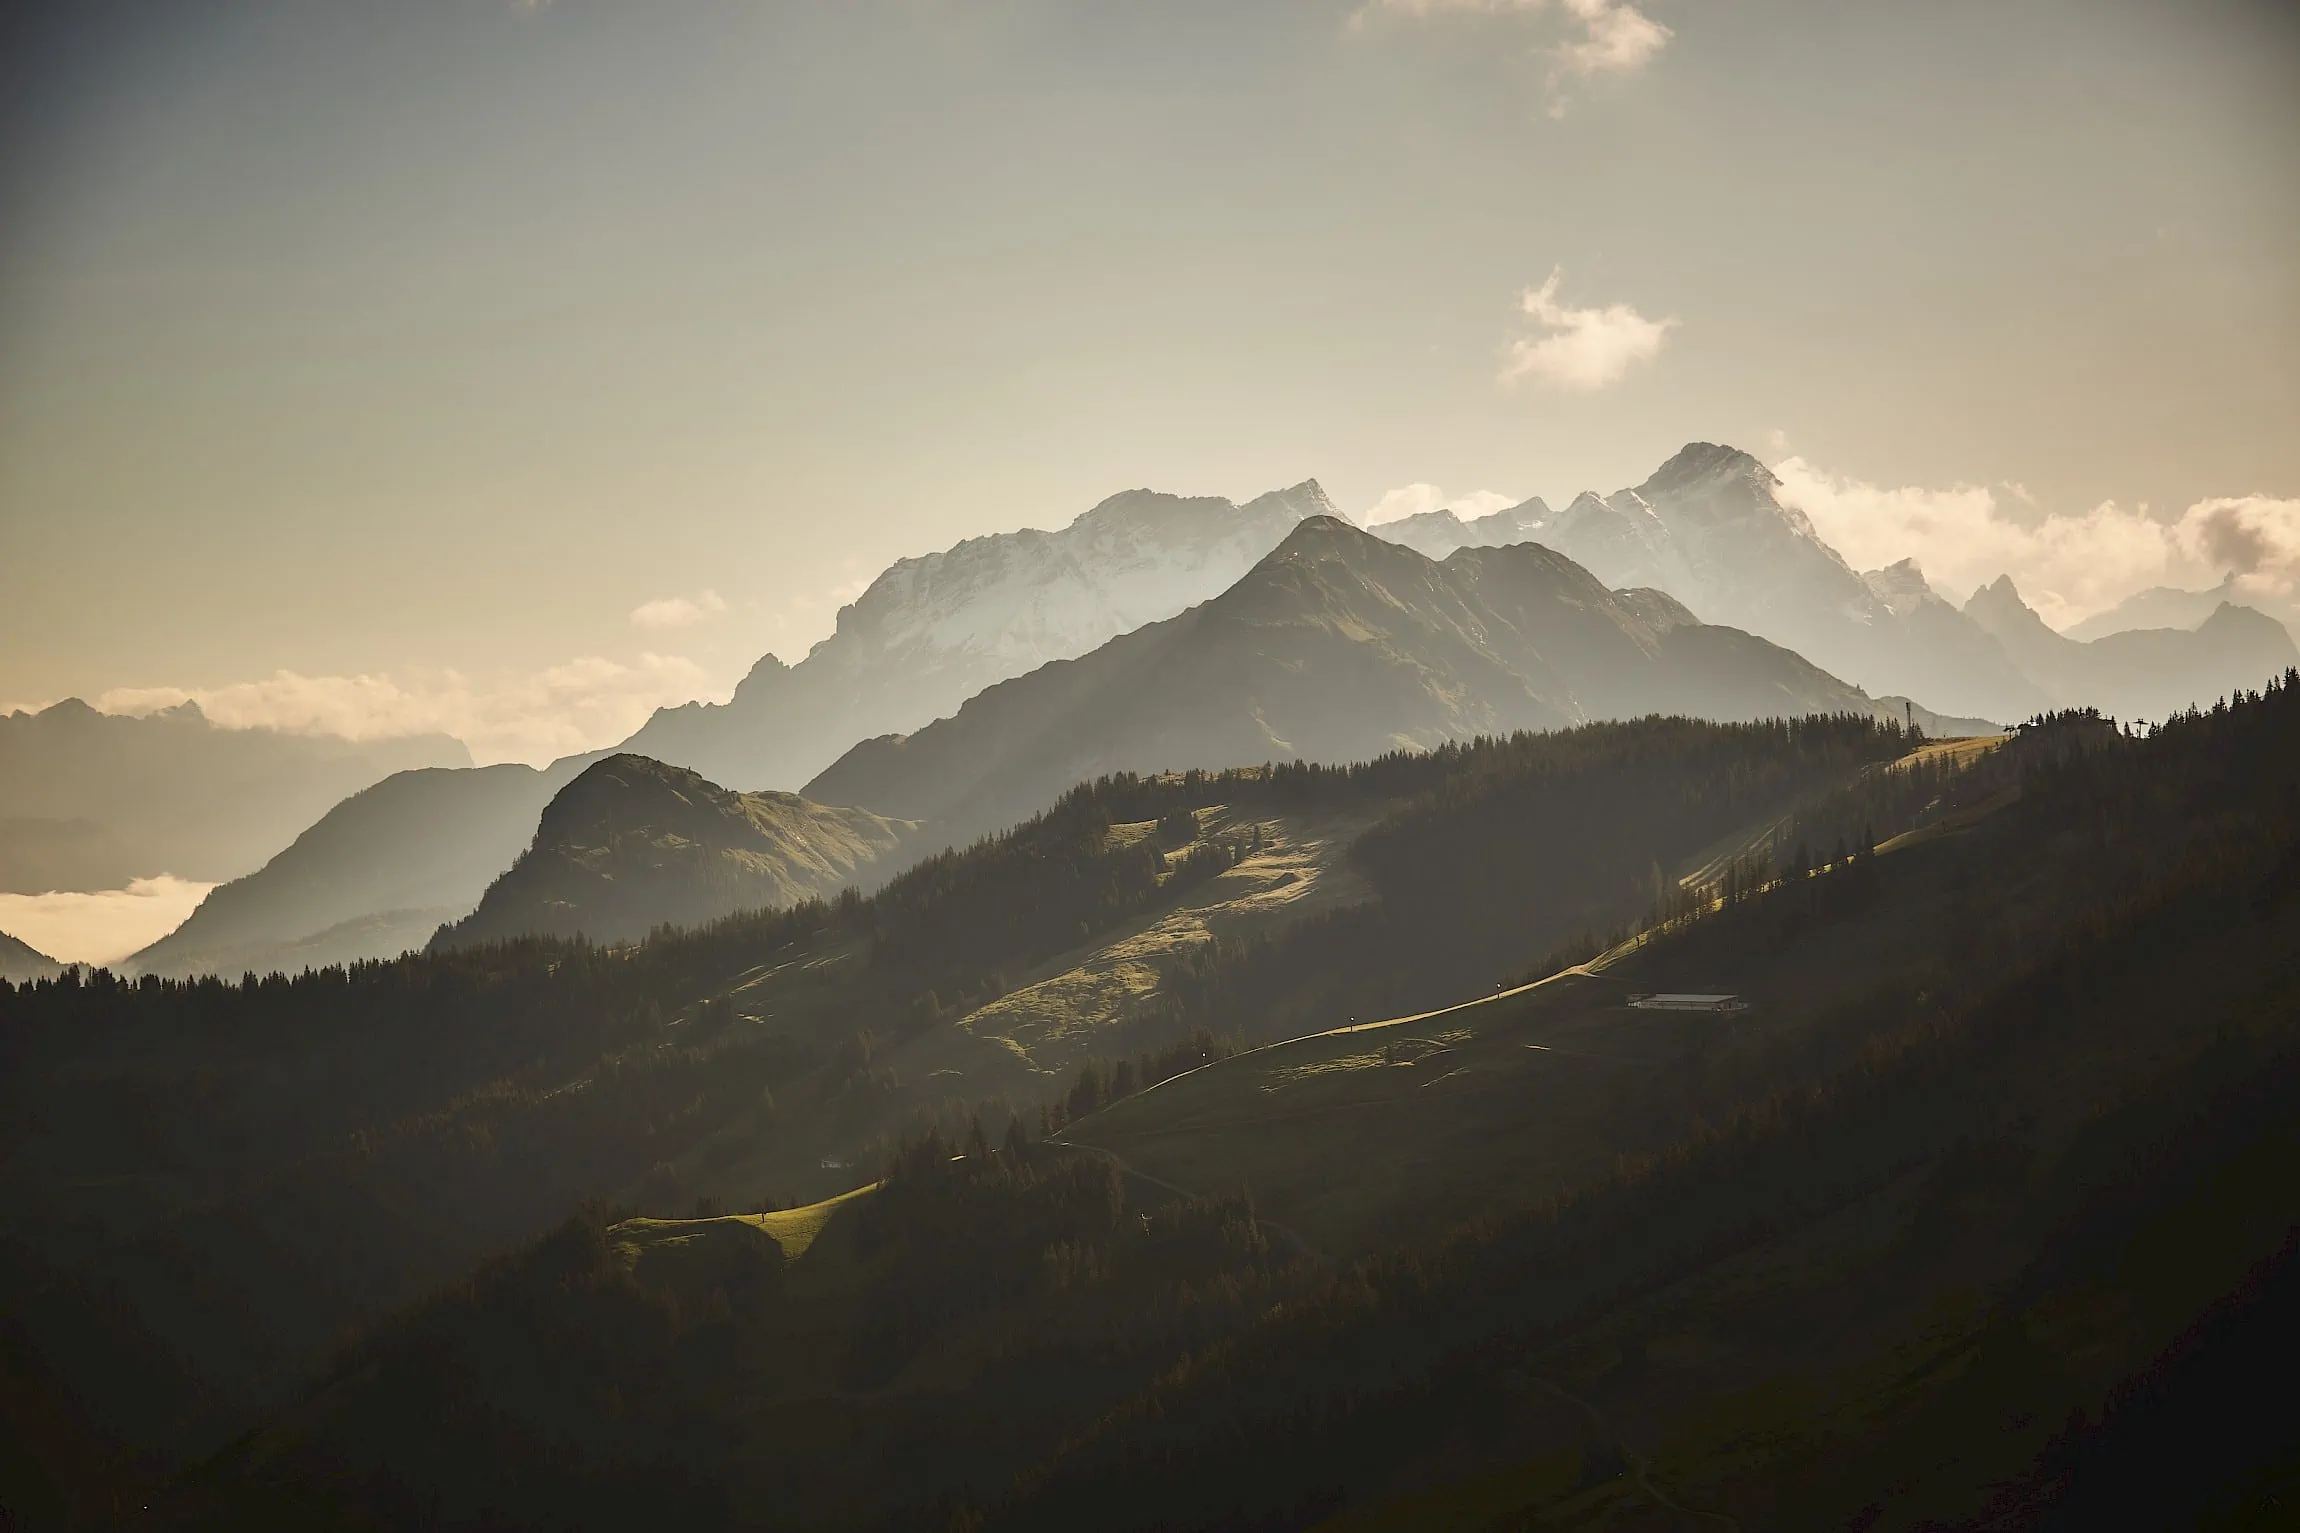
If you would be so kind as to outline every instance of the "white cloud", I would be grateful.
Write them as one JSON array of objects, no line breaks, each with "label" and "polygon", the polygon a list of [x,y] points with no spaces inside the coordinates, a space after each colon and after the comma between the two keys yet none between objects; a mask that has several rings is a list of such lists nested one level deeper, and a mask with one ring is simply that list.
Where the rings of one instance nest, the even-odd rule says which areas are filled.
[{"label": "white cloud", "polygon": [[[1560,8],[1575,30],[1546,50],[1553,66],[1548,78],[1551,116],[1562,116],[1568,103],[1567,82],[1586,83],[1605,75],[1627,76],[1637,73],[1671,41],[1673,30],[1648,16],[1629,0],[1560,0]],[[1351,16],[1350,31],[1364,31],[1373,16],[1384,13],[1422,20],[1446,14],[1524,14],[1546,10],[1549,0],[1370,0]]]},{"label": "white cloud", "polygon": [[728,610],[726,602],[713,590],[706,589],[693,598],[675,596],[645,603],[630,611],[629,620],[634,626],[649,629],[666,629],[692,626]]},{"label": "white cloud", "polygon": [[2189,560],[2209,571],[2233,574],[2239,595],[2272,610],[2280,607],[2288,622],[2300,618],[2300,500],[2255,496],[2207,499],[2190,506],[2172,529],[2176,544]]},{"label": "white cloud", "polygon": [[0,894],[0,930],[60,961],[100,965],[116,962],[176,930],[215,885],[165,876],[134,880],[124,889],[88,893]]},{"label": "white cloud", "polygon": [[[2082,513],[2016,519],[2005,514],[1993,488],[1973,485],[1889,488],[1829,473],[1794,455],[1774,465],[1782,501],[1806,513],[1821,536],[1858,568],[1871,569],[1913,556],[1936,588],[1955,600],[2002,574],[2010,574],[2026,600],[2052,625],[2064,628],[2151,585],[2207,588],[2233,572],[2240,597],[2288,621],[2300,616],[2300,501],[2259,496],[2203,500],[2170,522],[2108,501]],[[2034,504],[2024,487],[2007,485],[2010,498]]]},{"label": "white cloud", "polygon": [[1602,74],[1633,74],[1651,60],[1673,37],[1671,29],[1655,21],[1624,0],[1563,0],[1564,7],[1582,27],[1582,37],[1559,44],[1552,52],[1562,72],[1586,81]]},{"label": "white cloud", "polygon": [[270,728],[292,733],[337,735],[357,741],[437,731],[461,738],[481,764],[512,759],[535,763],[613,743],[635,731],[655,708],[707,696],[721,700],[702,667],[687,657],[645,653],[632,665],[592,655],[534,672],[477,677],[453,670],[412,670],[395,674],[310,677],[283,669],[266,679],[212,688],[149,687],[113,689],[94,699],[98,709],[120,713],[142,713],[194,700],[214,723],[229,728]]},{"label": "white cloud", "polygon": [[1669,330],[1680,322],[1673,317],[1649,320],[1628,304],[1615,304],[1600,308],[1570,308],[1556,301],[1562,270],[1554,270],[1539,288],[1525,290],[1520,301],[1522,312],[1546,333],[1513,340],[1500,379],[1506,384],[1530,376],[1553,387],[1580,392],[1598,391],[1619,382],[1633,365],[1652,360],[1661,349]]},{"label": "white cloud", "polygon": [[1452,510],[1465,521],[1519,504],[1519,498],[1484,489],[1460,497],[1449,497],[1438,486],[1424,482],[1417,482],[1390,490],[1371,508],[1358,518],[1361,525],[1373,526],[1436,510]]}]

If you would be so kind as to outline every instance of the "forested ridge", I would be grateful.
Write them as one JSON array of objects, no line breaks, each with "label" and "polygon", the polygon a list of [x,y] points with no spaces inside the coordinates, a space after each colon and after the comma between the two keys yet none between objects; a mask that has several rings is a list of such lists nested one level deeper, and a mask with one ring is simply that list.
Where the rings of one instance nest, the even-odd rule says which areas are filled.
[{"label": "forested ridge", "polygon": [[[1555,1526],[1620,1526],[1650,1486],[1753,1526],[1958,1526],[2071,1517],[2122,1469],[2108,1448],[2207,1370],[2239,1368],[2223,1335],[2282,1325],[2300,1058],[2300,797],[2300,691],[2288,686],[2137,739],[2082,716],[2039,722],[1961,786],[2002,806],[1959,833],[1763,880],[1699,915],[1670,911],[1635,961],[1715,963],[1752,987],[1883,936],[1899,949],[1839,986],[1862,1003],[1820,1010],[1806,1032],[1679,1056],[1650,1094],[1692,1106],[1670,1144],[1556,1200],[1480,1218],[1438,1241],[1332,1260],[1275,1240],[1240,1194],[1178,1201],[1083,1153],[1010,1132],[912,1140],[827,1254],[696,1295],[606,1260],[608,1216],[592,1214],[355,1348],[311,1406],[208,1466],[174,1510],[187,1527],[262,1515],[319,1527],[420,1494],[445,1522],[602,1526],[674,1507],[689,1526],[1301,1526],[1396,1507],[1394,1526],[1456,1526],[1467,1504]],[[577,1349],[624,1404],[628,1431],[516,1383],[585,1332],[555,1295],[595,1289],[657,1316],[663,1339],[624,1352]],[[2180,1488],[2173,1512],[2239,1507],[2300,1469],[2281,1435],[2222,1438],[2221,1475]],[[827,1318],[805,1275],[843,1271],[840,1320],[815,1354],[760,1339]],[[1731,1379],[1682,1360],[1686,1325],[1723,1338]],[[436,1414],[494,1424],[467,1456]],[[1872,793],[1814,814],[1880,814],[1895,803]],[[550,1253],[580,1246],[587,1278],[565,1278]],[[1882,1368],[1892,1407],[1839,1404],[1876,1386]],[[1943,778],[1910,818],[1938,820]]]},{"label": "forested ridge", "polygon": [[[835,1222],[818,1254],[697,1291],[612,1258],[617,1214],[599,1208],[339,1352],[329,1383],[167,1502],[186,1525],[438,1516],[449,1525],[601,1526],[673,1507],[689,1525],[1291,1526],[1444,1484],[1460,1442],[1509,1471],[1498,1422],[1572,1463],[1564,1498],[1626,1494],[1573,1412],[1552,1420],[1535,1378],[1635,1392],[1638,1371],[1594,1365],[1623,1309],[1874,1200],[1987,1200],[2024,1250],[2051,1252],[2078,1209],[2113,1241],[2143,1216],[2111,1195],[2133,1152],[2028,1100],[2075,1049],[2105,1050],[2129,1111],[2172,1110],[2243,1078],[2252,1105],[2191,1142],[2204,1171],[2251,1155],[2274,1127],[2294,909],[2300,693],[2291,684],[2137,738],[2082,715],[2040,722],[1997,751],[1888,768],[1913,743],[1874,723],[1608,725],[1335,768],[1299,766],[1086,784],[1015,833],[919,866],[875,895],[738,918],[620,950],[535,942],[235,987],[77,980],[0,995],[15,1079],[145,1069],[152,1102],[168,1098],[152,1039],[195,1033],[247,1049],[248,1078],[216,1077],[311,1149],[244,1208],[325,1221],[317,1249],[374,1258],[355,1222],[417,1204],[396,1239],[436,1239],[439,1202],[471,1241],[631,1187],[677,1143],[783,1132],[853,1108],[881,1050],[1104,926],[1156,905],[1188,862],[1247,856],[1263,805],[1354,793],[1390,804],[1355,853],[1381,898],[1240,947],[1179,954],[1163,988],[1165,1031],[1050,1092],[1058,1120],[1321,1015],[1479,993],[1586,929],[1654,927],[1636,962],[1691,964],[1752,989],[1855,951],[1885,954],[1796,1030],[1668,1056],[1619,1108],[1661,1135],[1606,1177],[1534,1208],[1495,1212],[1437,1242],[1324,1258],[1262,1231],[1239,1188],[1181,1200],[1083,1152],[1039,1142],[1036,1106],[876,1097],[887,1134],[912,1124],[886,1186]],[[285,1038],[344,1070],[378,1125],[347,1145],[264,1094]],[[731,977],[796,960],[824,966],[820,1008],[784,1029],[746,1028],[713,998]],[[1655,876],[1752,820],[1774,827],[1764,850],[1697,909]],[[2190,998],[2203,1020],[2163,1022],[2161,986],[2194,963],[2217,977]],[[2032,1185],[2010,1195],[1971,1169],[2025,1154]],[[1780,1499],[1802,1470],[1774,1464],[1729,1487]],[[202,1145],[181,1171],[231,1189],[228,1152]],[[10,1282],[53,1297],[33,1254],[11,1251]],[[1927,827],[1940,834],[1881,857],[1868,846]],[[1557,899],[1541,868],[1567,869],[1581,899]],[[1219,805],[1231,830],[1202,834],[1195,814]],[[421,1061],[393,1065],[392,1041],[421,1040]],[[196,1097],[169,1112],[198,1133]],[[912,1465],[896,1485],[862,1466]]]}]

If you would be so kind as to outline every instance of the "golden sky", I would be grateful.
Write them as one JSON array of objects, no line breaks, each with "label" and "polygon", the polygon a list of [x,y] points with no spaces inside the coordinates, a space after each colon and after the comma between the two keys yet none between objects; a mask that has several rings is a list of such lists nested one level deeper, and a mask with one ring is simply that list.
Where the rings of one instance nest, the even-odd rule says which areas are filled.
[{"label": "golden sky", "polygon": [[0,87],[0,707],[76,694],[124,705],[188,694],[320,728],[451,727],[487,758],[546,756],[615,739],[656,703],[721,694],[765,648],[794,659],[888,561],[986,531],[1059,523],[1133,485],[1243,497],[1316,475],[1345,509],[1623,487],[1691,438],[1732,442],[1788,466],[1824,523],[1871,560],[1903,548],[1970,585],[1988,547],[2064,618],[2155,578],[2209,579],[2147,543],[2203,501],[2239,499],[2300,544],[2300,33],[2285,6],[2084,0],[1796,3],[1774,0],[1377,0],[1371,4],[634,0],[243,0],[175,9],[86,0],[11,24]]}]

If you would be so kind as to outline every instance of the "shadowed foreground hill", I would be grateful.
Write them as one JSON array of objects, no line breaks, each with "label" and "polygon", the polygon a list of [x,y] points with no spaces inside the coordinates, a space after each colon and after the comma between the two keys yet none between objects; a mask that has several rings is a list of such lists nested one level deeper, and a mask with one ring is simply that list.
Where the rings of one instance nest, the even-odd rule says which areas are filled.
[{"label": "shadowed foreground hill", "polygon": [[[2272,1526],[2300,1483],[2300,1427],[2259,1403],[2299,1326],[2300,1118],[2300,675],[2267,694],[2140,738],[2070,715],[1922,772],[1896,764],[1792,817],[1831,852],[1748,866],[1613,957],[1606,980],[1479,1002],[1465,1014],[1232,1057],[1120,1101],[1155,1111],[1226,1076],[1261,1076],[1221,1104],[1234,1134],[1260,1116],[1265,1155],[1283,1157],[1315,1111],[1354,1118],[1354,1131],[1320,1132],[1323,1183],[1338,1191],[1539,1144],[1569,1112],[1617,1152],[1488,1175],[1483,1215],[1384,1250],[1319,1252],[1222,1185],[1160,1185],[1129,1161],[1018,1135],[915,1139],[872,1195],[808,1215],[821,1233],[787,1263],[725,1220],[630,1226],[594,1213],[366,1334],[304,1398],[178,1487],[160,1526],[785,1527],[987,1529],[1574,1529]],[[1739,990],[1755,1007],[1738,1020],[1638,1012],[1629,996],[1700,980]],[[1487,1135],[1399,1134],[1398,1104],[1421,1121],[1474,1112]],[[1847,815],[1891,836],[1833,846]],[[1380,1092],[1336,1093],[1350,1073],[1384,1078]]]},{"label": "shadowed foreground hill", "polygon": [[913,825],[856,809],[827,807],[787,793],[734,794],[691,771],[635,755],[619,754],[593,765],[557,794],[544,810],[533,844],[488,890],[473,914],[438,931],[435,950],[528,936],[583,937],[602,943],[636,940],[660,925],[695,926],[748,908],[783,907],[881,881]]},{"label": "shadowed foreground hill", "polygon": [[1311,517],[1226,593],[1173,619],[1132,632],[1075,661],[1056,663],[983,692],[952,716],[908,736],[864,741],[807,786],[808,797],[927,820],[939,837],[952,840],[1013,819],[1070,783],[1114,770],[1222,767],[1272,760],[1345,761],[1457,739],[1665,712],[1722,720],[1886,711],[1873,699],[1779,647],[1738,631],[1701,625],[1680,604],[1654,591],[1611,592],[1580,566],[1540,545],[1461,549],[1442,564],[1329,517]]},{"label": "shadowed foreground hill", "polygon": [[[1394,755],[1366,764],[1097,780],[999,837],[923,860],[871,894],[748,912],[619,948],[536,937],[229,984],[81,973],[0,993],[0,1295],[45,1394],[142,1468],[210,1451],[297,1383],[336,1337],[560,1220],[589,1196],[662,1217],[824,1198],[867,1182],[901,1139],[934,1124],[959,1135],[978,1112],[995,1138],[1014,1120],[1089,1109],[1114,1059],[1136,1080],[1158,1079],[1232,1047],[1317,1029],[1373,1006],[1403,1011],[1473,997],[1582,930],[1631,920],[1652,901],[1652,879],[1712,863],[1716,846],[1903,757],[1912,742],[1893,724],[1841,717],[1738,725],[1652,718]],[[120,1475],[71,1481],[108,1506]]]}]

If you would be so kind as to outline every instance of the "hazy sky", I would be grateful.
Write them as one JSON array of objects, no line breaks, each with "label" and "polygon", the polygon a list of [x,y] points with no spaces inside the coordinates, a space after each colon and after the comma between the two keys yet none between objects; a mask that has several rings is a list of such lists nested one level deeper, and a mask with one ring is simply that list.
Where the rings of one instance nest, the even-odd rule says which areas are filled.
[{"label": "hazy sky", "polygon": [[1058,525],[1110,492],[1137,485],[1242,497],[1314,474],[1348,510],[1631,485],[1688,438],[1733,441],[1776,463],[1859,564],[1916,552],[1956,599],[2002,563],[2064,620],[2160,577],[2209,578],[2175,529],[2198,501],[2240,500],[2273,568],[2300,571],[2300,6],[2119,1],[1381,0],[1368,4],[388,0],[79,1],[0,36],[0,702],[204,695],[217,710],[347,726],[448,725],[486,757],[540,757],[621,737],[654,702],[723,693],[763,648],[794,658],[891,558],[1016,525]]}]

